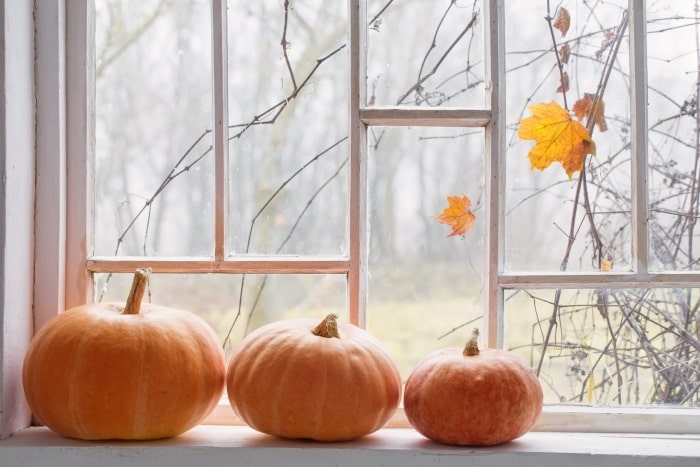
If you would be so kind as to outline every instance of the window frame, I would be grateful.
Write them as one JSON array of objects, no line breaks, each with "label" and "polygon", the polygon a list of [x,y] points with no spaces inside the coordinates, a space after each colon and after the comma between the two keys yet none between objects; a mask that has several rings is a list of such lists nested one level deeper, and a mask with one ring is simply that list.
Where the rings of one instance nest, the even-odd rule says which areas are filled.
[{"label": "window frame", "polygon": [[[393,107],[365,108],[364,66],[367,37],[361,21],[366,15],[364,0],[349,0],[350,115],[349,250],[348,258],[225,258],[225,222],[220,213],[225,212],[226,194],[222,168],[227,166],[226,107],[226,43],[214,48],[214,122],[213,133],[216,180],[215,250],[212,258],[111,258],[90,256],[92,207],[92,159],[94,151],[94,43],[93,0],[80,2],[56,1],[56,12],[42,2],[36,4],[37,22],[51,32],[36,35],[36,101],[49,103],[37,105],[37,174],[45,174],[53,183],[36,185],[35,266],[37,287],[34,293],[34,329],[38,329],[60,310],[93,300],[92,274],[100,272],[131,272],[138,266],[149,265],[155,273],[173,272],[276,273],[330,273],[347,275],[349,321],[364,327],[367,267],[366,135],[369,126],[450,126],[485,128],[485,248],[487,272],[484,278],[486,294],[484,315],[485,345],[499,348],[503,343],[503,299],[505,290],[524,288],[663,287],[686,286],[700,277],[699,273],[650,273],[648,267],[646,153],[647,149],[645,13],[646,2],[629,0],[632,107],[633,200],[633,249],[637,262],[633,272],[604,274],[517,274],[503,272],[504,237],[505,137],[505,68],[504,5],[502,0],[484,0],[487,98],[486,109],[412,109]],[[622,433],[700,433],[700,410],[665,408],[598,408],[547,406],[535,430],[560,431],[600,431]],[[213,38],[225,38],[226,0],[212,0]],[[49,269],[45,267],[47,259],[53,263]]]},{"label": "window frame", "polygon": [[[89,232],[85,240],[68,247],[80,264],[86,264],[87,276],[81,282],[74,302],[70,299],[67,305],[79,304],[92,299],[93,273],[128,273],[139,267],[149,266],[154,273],[222,273],[347,274],[348,321],[361,326],[365,326],[366,286],[368,249],[367,232],[367,129],[373,126],[396,126],[485,128],[487,144],[484,157],[492,162],[486,172],[500,173],[501,158],[489,155],[505,153],[505,122],[494,118],[500,108],[500,103],[505,101],[504,52],[487,47],[485,52],[486,70],[485,81],[493,83],[487,91],[484,108],[409,108],[397,106],[366,106],[365,74],[367,42],[365,23],[366,13],[364,0],[348,0],[350,81],[349,104],[349,210],[348,257],[313,258],[266,255],[258,257],[244,256],[228,258],[226,246],[227,186],[226,169],[228,160],[226,4],[226,0],[212,0],[213,125],[212,129],[214,166],[214,249],[212,257],[129,257],[95,256],[85,249],[93,233]],[[80,77],[84,85],[85,106],[68,117],[83,120],[84,138],[93,145],[76,147],[82,164],[69,167],[79,172],[75,181],[85,180],[86,192],[82,194],[75,184],[68,183],[76,192],[69,202],[71,207],[76,206],[76,233],[81,227],[87,231],[91,225],[93,206],[85,206],[87,219],[79,218],[82,201],[89,199],[93,183],[91,162],[94,155],[94,122],[89,118],[94,109],[95,89],[91,82],[93,70],[84,70]],[[484,2],[484,23],[490,25],[491,40],[484,41],[504,47],[503,18],[503,5],[501,1],[489,0]],[[88,24],[68,30],[76,36],[74,45],[86,54],[85,66],[94,65],[94,45],[89,39],[94,31],[94,19],[86,15],[92,12],[80,10]],[[497,326],[488,325],[489,320],[497,323],[494,313],[487,313],[485,343],[492,346],[500,344]],[[490,228],[487,242],[488,260],[497,260],[496,242],[502,244],[498,229]],[[486,215],[486,226],[496,226],[488,219],[497,217],[503,209],[491,209]],[[499,185],[492,184],[491,198],[498,199]],[[495,270],[490,282],[498,284]],[[77,43],[88,36],[86,44]],[[486,310],[496,309],[487,303]]]}]

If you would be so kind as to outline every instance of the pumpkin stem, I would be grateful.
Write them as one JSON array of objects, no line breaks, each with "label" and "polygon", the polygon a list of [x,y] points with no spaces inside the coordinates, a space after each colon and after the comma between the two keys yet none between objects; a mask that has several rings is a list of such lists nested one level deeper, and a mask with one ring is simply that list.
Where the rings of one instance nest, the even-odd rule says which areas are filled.
[{"label": "pumpkin stem", "polygon": [[340,338],[337,323],[338,314],[332,313],[326,316],[323,321],[318,324],[312,331],[313,334],[320,337],[331,338]]},{"label": "pumpkin stem", "polygon": [[140,268],[135,271],[131,289],[122,314],[139,314],[142,300],[147,286],[149,273],[150,273],[150,268]]},{"label": "pumpkin stem", "polygon": [[477,342],[479,336],[479,332],[478,328],[474,328],[471,335],[468,340],[463,351],[463,356],[475,356],[479,354],[479,348]]}]

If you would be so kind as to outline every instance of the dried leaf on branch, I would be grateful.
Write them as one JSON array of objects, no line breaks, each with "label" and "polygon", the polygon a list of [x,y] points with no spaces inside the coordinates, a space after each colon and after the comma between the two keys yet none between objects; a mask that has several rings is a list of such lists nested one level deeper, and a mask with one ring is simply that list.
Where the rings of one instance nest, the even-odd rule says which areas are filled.
[{"label": "dried leaf on branch", "polygon": [[570,57],[570,46],[567,44],[563,44],[559,49],[559,57],[562,64],[568,64]]},{"label": "dried leaf on branch", "polygon": [[597,99],[595,94],[585,93],[583,98],[579,99],[573,106],[573,111],[580,122],[586,117],[590,116],[589,118],[594,121],[600,131],[604,133],[607,129],[607,125],[604,114],[605,110],[605,106],[603,100],[599,98]]},{"label": "dried leaf on branch", "polygon": [[559,87],[557,89],[557,93],[563,93],[568,91],[569,89],[569,77],[567,72],[563,72],[561,75],[561,83]]},{"label": "dried leaf on branch", "polygon": [[556,15],[555,20],[552,26],[560,31],[563,38],[567,33],[570,26],[570,15],[567,9],[562,7],[558,9]]}]

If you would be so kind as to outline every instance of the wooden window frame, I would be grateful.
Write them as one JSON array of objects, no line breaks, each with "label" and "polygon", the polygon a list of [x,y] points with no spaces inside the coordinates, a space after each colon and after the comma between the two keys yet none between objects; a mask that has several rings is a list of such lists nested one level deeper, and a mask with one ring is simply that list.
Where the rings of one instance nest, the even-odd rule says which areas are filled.
[{"label": "wooden window frame", "polygon": [[[362,27],[366,14],[363,0],[348,0],[350,80],[349,137],[349,248],[347,257],[322,258],[256,257],[227,258],[225,244],[227,142],[226,49],[226,0],[212,0],[213,71],[214,98],[213,151],[215,162],[215,247],[211,258],[94,257],[89,250],[91,243],[94,135],[94,38],[93,1],[57,1],[53,8],[38,2],[36,20],[40,26],[36,47],[37,142],[36,146],[37,174],[50,182],[36,184],[35,270],[36,274],[34,325],[36,330],[60,310],[93,300],[93,274],[103,272],[132,272],[137,266],[149,265],[155,273],[326,273],[347,275],[349,320],[363,327],[365,323],[367,260],[367,129],[373,126],[433,126],[482,127],[485,132],[485,249],[486,258],[484,322],[486,346],[498,347],[503,345],[503,302],[505,290],[533,288],[654,287],[681,287],[700,282],[700,273],[650,273],[648,267],[647,208],[647,149],[645,13],[645,1],[629,0],[632,103],[633,237],[634,271],[601,275],[564,273],[538,274],[504,273],[503,263],[504,241],[505,133],[505,9],[503,0],[484,0],[486,102],[483,109],[421,109],[394,107],[365,107],[365,72],[366,29]],[[547,407],[536,429],[562,431],[700,433],[700,409],[591,409],[575,407]]]}]

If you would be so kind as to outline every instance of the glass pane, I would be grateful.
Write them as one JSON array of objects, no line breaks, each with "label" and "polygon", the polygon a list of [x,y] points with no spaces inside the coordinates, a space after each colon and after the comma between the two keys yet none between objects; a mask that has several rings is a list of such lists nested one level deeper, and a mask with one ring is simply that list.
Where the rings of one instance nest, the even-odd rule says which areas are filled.
[{"label": "glass pane", "polygon": [[[631,269],[631,158],[629,134],[630,120],[629,61],[628,28],[621,28],[627,0],[594,3],[575,1],[559,2],[560,10],[550,12],[555,18],[568,12],[568,30],[553,27],[554,45],[548,22],[542,19],[547,16],[546,3],[506,2],[506,18],[507,120],[511,123],[507,137],[508,151],[506,161],[506,230],[504,267],[506,271],[595,271],[604,270],[627,271]],[[526,119],[545,128],[535,136],[520,133]],[[591,137],[595,145],[595,155],[590,155],[582,134],[569,131],[577,128]],[[541,111],[553,112],[557,106],[559,111],[550,122],[539,117]],[[546,141],[547,137],[562,144],[563,150]],[[538,109],[538,117],[534,117],[533,108]],[[595,97],[599,89],[603,96]]]},{"label": "glass pane", "polygon": [[[481,318],[483,303],[484,234],[483,213],[483,130],[420,128],[371,128],[368,137],[370,143],[369,162],[370,230],[367,328],[382,341],[396,358],[403,376],[407,376],[416,363],[431,351],[439,348],[464,345],[472,327],[462,328],[466,322]],[[463,235],[447,236],[452,230],[434,218],[448,206],[446,196],[465,196],[472,201],[471,210],[476,217],[472,228]]]},{"label": "glass pane", "polygon": [[[234,348],[244,335],[263,324],[282,319],[304,317],[321,319],[333,311],[346,320],[346,281],[343,275],[247,275],[215,274],[151,274],[146,300],[156,304],[190,311],[204,318],[215,330],[228,349]],[[132,274],[96,274],[96,298],[102,301],[124,302],[129,293],[132,280]]]},{"label": "glass pane", "polygon": [[[505,346],[522,357],[535,368],[541,367],[540,376],[547,403],[565,403],[604,406],[679,405],[700,407],[700,342],[697,335],[700,324],[696,311],[700,302],[700,289],[600,290],[542,290],[507,292],[505,312]],[[552,318],[556,321],[556,327],[551,327]]]},{"label": "glass pane", "polygon": [[698,55],[697,36],[698,30],[697,3],[687,0],[650,2],[647,13],[647,28],[649,140],[648,146],[651,268],[658,270],[699,270],[700,256],[696,225],[698,215],[700,143],[698,137]]},{"label": "glass pane", "polygon": [[192,0],[165,4],[158,0],[96,1],[96,143],[95,166],[95,236],[94,253],[98,255],[210,255],[212,251],[212,214],[211,139],[207,129],[211,129],[211,101],[210,7],[208,1]]},{"label": "glass pane", "polygon": [[230,151],[229,247],[234,254],[314,254],[323,255],[344,254],[347,250],[347,121],[348,109],[347,9],[344,2],[295,2],[287,12],[282,2],[271,0],[255,2],[228,0],[229,129]]},{"label": "glass pane", "polygon": [[482,2],[435,2],[420,0],[410,0],[398,2],[383,0],[367,0],[368,25],[367,38],[367,105],[386,105],[484,107],[485,103],[483,28]]}]

